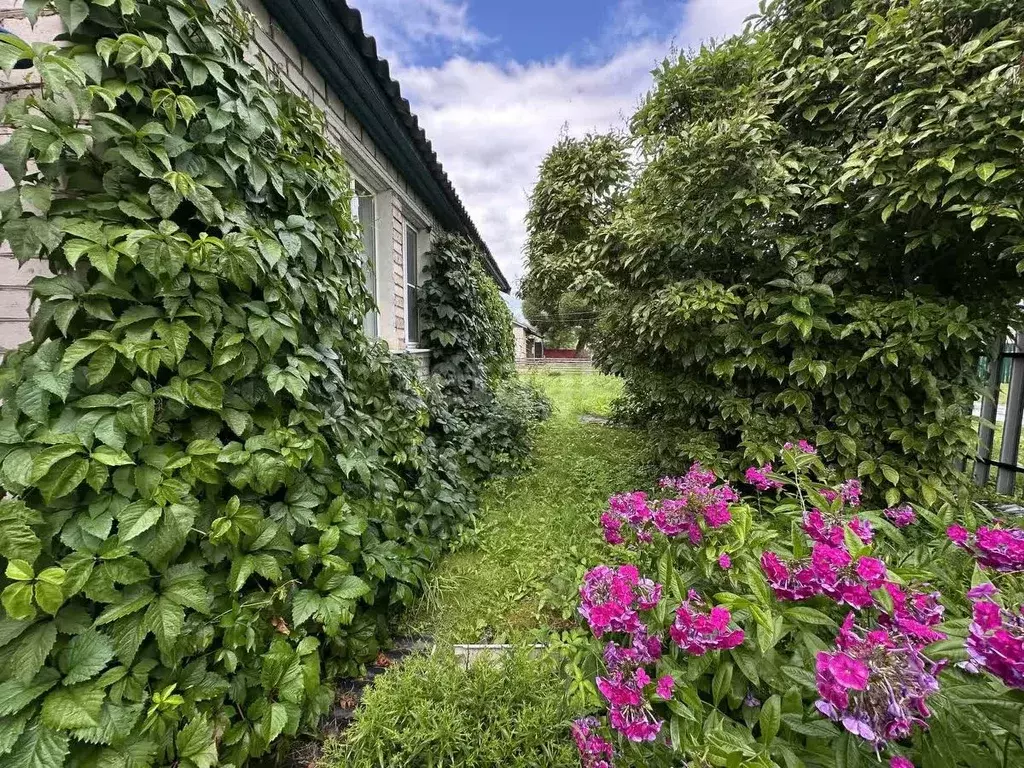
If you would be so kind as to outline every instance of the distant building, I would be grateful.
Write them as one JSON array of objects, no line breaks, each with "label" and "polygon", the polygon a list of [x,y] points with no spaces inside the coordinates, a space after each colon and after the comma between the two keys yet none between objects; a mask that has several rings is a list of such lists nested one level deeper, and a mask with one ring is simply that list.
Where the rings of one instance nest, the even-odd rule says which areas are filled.
[{"label": "distant building", "polygon": [[542,337],[538,331],[525,320],[513,319],[513,331],[515,343],[515,360],[524,360],[542,358],[544,354],[544,346]]}]

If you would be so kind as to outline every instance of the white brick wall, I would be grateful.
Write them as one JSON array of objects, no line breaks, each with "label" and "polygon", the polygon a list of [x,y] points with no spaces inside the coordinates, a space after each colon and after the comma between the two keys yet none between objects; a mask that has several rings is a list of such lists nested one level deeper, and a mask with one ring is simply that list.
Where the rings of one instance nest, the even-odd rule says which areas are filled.
[{"label": "white brick wall", "polygon": [[[335,94],[328,89],[323,76],[271,18],[260,0],[240,0],[254,14],[260,27],[256,35],[253,59],[262,61],[292,89],[308,98],[326,113],[328,138],[334,143],[359,181],[376,194],[378,223],[376,231],[380,313],[379,332],[394,352],[406,350],[404,241],[406,224],[410,223],[420,231],[421,251],[426,251],[433,220],[428,208],[413,194],[399,172],[375,146]],[[27,339],[27,293],[23,288],[35,274],[48,274],[45,264],[33,263],[18,269],[5,242],[0,245],[0,350],[9,348]],[[35,28],[31,27],[20,8],[24,0],[0,0],[0,24],[29,42],[52,40],[61,30],[59,18],[51,15],[41,17]],[[0,100],[14,86],[26,84],[31,87],[33,72],[0,80]],[[10,186],[10,181],[0,168],[0,189]],[[0,142],[6,140],[7,133],[0,126]]]}]

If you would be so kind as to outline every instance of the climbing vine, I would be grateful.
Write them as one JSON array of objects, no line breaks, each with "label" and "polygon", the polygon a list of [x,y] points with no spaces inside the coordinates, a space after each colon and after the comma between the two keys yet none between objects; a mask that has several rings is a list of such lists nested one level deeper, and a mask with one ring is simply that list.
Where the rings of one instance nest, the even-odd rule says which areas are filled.
[{"label": "climbing vine", "polygon": [[[4,120],[14,130],[0,157],[16,186],[0,194],[0,240],[8,240],[19,260],[44,258],[54,276],[34,278],[33,341],[5,357],[0,376],[0,566],[0,766],[61,766],[238,765],[316,723],[332,702],[331,678],[357,672],[386,637],[388,613],[411,601],[442,541],[471,516],[472,489],[457,447],[436,424],[451,407],[434,390],[429,411],[409,368],[360,331],[369,306],[345,163],[324,138],[323,115],[247,61],[253,22],[232,0],[64,0],[55,3],[68,31],[62,43],[29,45],[10,35],[0,36],[0,67],[31,63],[42,80],[42,89],[8,105]],[[48,3],[31,0],[24,7],[32,18]]]}]

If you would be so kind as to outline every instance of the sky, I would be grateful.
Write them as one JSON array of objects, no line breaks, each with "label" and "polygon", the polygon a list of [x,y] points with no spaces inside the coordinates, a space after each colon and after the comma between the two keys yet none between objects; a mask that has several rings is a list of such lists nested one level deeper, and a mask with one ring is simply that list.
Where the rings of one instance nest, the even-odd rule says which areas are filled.
[{"label": "sky", "polygon": [[574,136],[624,127],[652,83],[650,72],[674,50],[690,50],[711,39],[720,39],[741,31],[745,19],[757,11],[758,0],[351,0],[362,14],[366,33],[376,38],[380,54],[388,61],[466,207],[515,291],[523,272],[524,219],[539,165],[548,151],[564,132]]}]

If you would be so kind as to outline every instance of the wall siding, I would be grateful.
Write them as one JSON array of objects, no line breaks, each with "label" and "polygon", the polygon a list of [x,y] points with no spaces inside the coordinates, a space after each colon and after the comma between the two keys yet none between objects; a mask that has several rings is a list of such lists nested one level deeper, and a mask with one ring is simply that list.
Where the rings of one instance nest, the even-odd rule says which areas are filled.
[{"label": "wall siding", "polygon": [[[324,111],[328,138],[345,158],[354,174],[377,195],[377,217],[382,220],[377,227],[378,290],[380,308],[379,333],[393,351],[402,352],[406,350],[404,241],[407,222],[416,226],[425,243],[433,226],[433,216],[394,166],[377,148],[335,94],[328,89],[324,77],[272,19],[260,0],[239,0],[253,14],[259,24],[250,60],[265,66],[295,92],[304,96]],[[25,287],[34,275],[50,273],[43,262],[34,262],[19,268],[5,242],[0,247],[0,350],[8,349],[28,339],[28,293]],[[21,9],[24,0],[0,0],[0,20],[10,31],[31,42],[52,40],[62,29],[59,17],[52,15],[42,16],[33,29]],[[31,87],[33,72],[10,77],[0,84],[0,101],[16,86]],[[10,187],[11,181],[0,168],[0,189]],[[10,133],[0,127],[0,142]],[[417,355],[418,362],[423,366],[423,355]],[[382,225],[390,218],[391,226]]]}]

